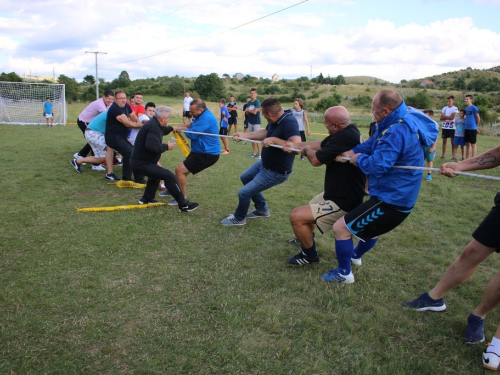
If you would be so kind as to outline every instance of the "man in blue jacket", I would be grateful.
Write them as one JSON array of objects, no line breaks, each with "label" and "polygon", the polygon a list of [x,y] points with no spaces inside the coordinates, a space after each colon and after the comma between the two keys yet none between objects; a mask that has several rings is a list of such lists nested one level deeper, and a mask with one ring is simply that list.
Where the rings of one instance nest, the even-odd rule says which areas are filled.
[{"label": "man in blue jacket", "polygon": [[[417,200],[422,178],[422,170],[392,168],[399,166],[423,167],[423,147],[434,144],[438,134],[435,123],[421,112],[408,107],[397,92],[392,90],[383,90],[375,95],[372,104],[372,115],[378,123],[374,135],[365,142],[338,157],[336,161],[345,161],[343,157],[350,158],[350,163],[358,167],[368,177],[370,199],[351,211],[333,225],[338,266],[339,267],[320,277],[329,282],[354,283],[354,277],[351,271],[351,262],[361,266],[361,256],[374,246],[379,236],[390,231],[402,223],[411,212]],[[353,247],[353,234],[361,240],[355,254]]]},{"label": "man in blue jacket", "polygon": [[[191,141],[191,151],[187,158],[176,167],[175,174],[185,197],[187,197],[186,191],[187,177],[189,173],[196,174],[216,163],[219,159],[220,154],[219,129],[218,122],[214,115],[207,107],[205,102],[200,99],[193,99],[190,105],[190,114],[195,118],[190,124],[172,127],[174,131],[179,131],[187,129],[196,132],[213,134],[215,136],[190,133],[184,133]],[[175,206],[178,203],[174,200],[168,203]]]}]

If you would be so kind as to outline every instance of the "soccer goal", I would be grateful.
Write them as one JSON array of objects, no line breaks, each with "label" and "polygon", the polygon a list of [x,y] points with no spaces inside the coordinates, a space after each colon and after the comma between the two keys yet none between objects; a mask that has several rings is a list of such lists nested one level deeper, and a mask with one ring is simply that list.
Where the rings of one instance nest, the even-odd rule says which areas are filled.
[{"label": "soccer goal", "polygon": [[46,125],[46,120],[44,114],[44,103],[49,97],[53,105],[52,109],[54,117],[54,125],[65,125],[67,119],[65,95],[65,84],[59,84],[35,83],[13,82],[0,82],[0,123],[7,124],[34,125]]}]

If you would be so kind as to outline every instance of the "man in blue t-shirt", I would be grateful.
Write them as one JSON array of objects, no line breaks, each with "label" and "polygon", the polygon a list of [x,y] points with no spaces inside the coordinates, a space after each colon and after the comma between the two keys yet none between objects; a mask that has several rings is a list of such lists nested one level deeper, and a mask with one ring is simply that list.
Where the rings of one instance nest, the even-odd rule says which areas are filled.
[{"label": "man in blue t-shirt", "polygon": [[228,132],[229,112],[227,107],[226,106],[226,100],[222,98],[219,102],[220,112],[220,128],[219,135],[221,135],[221,139],[224,147],[224,150],[221,151],[221,154],[230,154],[228,139],[227,138]]},{"label": "man in blue t-shirt", "polygon": [[[257,97],[257,92],[256,88],[251,88],[250,93],[250,101],[246,102],[246,107],[244,110],[245,115],[248,122],[248,129],[249,133],[256,132],[260,131],[261,119],[260,120],[261,104]],[[253,152],[251,156],[252,158],[261,159],[260,150],[260,145],[258,144],[252,143],[252,150]]]},{"label": "man in blue t-shirt", "polygon": [[477,135],[477,130],[479,126],[480,122],[480,117],[478,108],[473,104],[473,95],[465,95],[465,103],[467,107],[465,110],[466,115],[465,119],[465,123],[464,140],[466,143],[466,159],[477,156],[477,147],[476,143]]},{"label": "man in blue t-shirt", "polygon": [[[240,226],[246,224],[246,218],[256,218],[269,217],[270,213],[262,192],[263,191],[284,182],[290,177],[295,155],[283,152],[280,148],[268,147],[273,144],[283,146],[288,142],[296,143],[301,141],[298,124],[291,111],[284,111],[277,99],[267,98],[262,103],[262,114],[269,123],[266,128],[255,132],[246,134],[237,132],[233,135],[233,139],[237,141],[244,136],[249,139],[262,141],[262,159],[256,162],[241,175],[240,179],[244,185],[238,193],[239,203],[234,213],[223,219],[220,223],[226,226]],[[256,208],[252,211],[248,212],[252,199]]]},{"label": "man in blue t-shirt", "polygon": [[[44,115],[46,119],[47,125],[49,127],[53,127],[53,123],[54,119],[52,109],[53,105],[51,102],[50,98],[46,97],[46,102],[44,102]],[[49,123],[50,120],[50,125]]]}]

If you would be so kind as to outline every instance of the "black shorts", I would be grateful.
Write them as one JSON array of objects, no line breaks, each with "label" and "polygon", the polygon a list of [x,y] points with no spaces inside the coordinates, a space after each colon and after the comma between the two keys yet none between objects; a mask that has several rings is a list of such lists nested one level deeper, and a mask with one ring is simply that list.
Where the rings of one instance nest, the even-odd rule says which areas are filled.
[{"label": "black shorts", "polygon": [[248,123],[246,120],[244,123],[244,129],[248,129]]},{"label": "black shorts", "polygon": [[232,117],[234,116],[230,116],[228,120],[228,124],[231,125],[237,125],[237,118],[236,116]]},{"label": "black shorts", "polygon": [[495,248],[496,252],[500,253],[500,236],[497,234],[500,229],[500,193],[497,193],[494,200],[495,205],[479,226],[472,235],[473,238],[483,245],[488,247]]},{"label": "black shorts", "polygon": [[219,159],[219,155],[206,154],[194,153],[191,152],[188,156],[183,162],[185,167],[194,175],[211,166],[216,163]]},{"label": "black shorts", "polygon": [[219,135],[227,135],[228,131],[228,128],[226,127],[221,127],[219,131]]},{"label": "black shorts", "polygon": [[451,138],[454,139],[455,129],[442,129],[442,138],[444,139]]},{"label": "black shorts", "polygon": [[477,136],[477,130],[464,129],[464,141],[467,143],[476,144]]},{"label": "black shorts", "polygon": [[190,111],[184,111],[183,113],[183,117],[190,118],[192,117]]},{"label": "black shorts", "polygon": [[345,223],[350,232],[355,236],[364,240],[379,236],[390,231],[395,228],[405,220],[411,212],[413,208],[409,208],[385,203],[375,198],[371,198],[352,210],[344,216]]}]

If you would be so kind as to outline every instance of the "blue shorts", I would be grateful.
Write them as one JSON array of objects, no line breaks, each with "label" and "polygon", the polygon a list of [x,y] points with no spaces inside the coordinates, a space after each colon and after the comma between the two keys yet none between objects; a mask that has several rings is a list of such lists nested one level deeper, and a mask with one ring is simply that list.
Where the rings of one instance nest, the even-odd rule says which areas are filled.
[{"label": "blue shorts", "polygon": [[430,162],[434,161],[436,152],[435,149],[433,152],[429,152],[430,147],[423,147],[424,155],[424,157],[425,161]]},{"label": "blue shorts", "polygon": [[349,231],[355,236],[365,241],[372,238],[379,236],[390,231],[395,228],[405,220],[411,212],[413,208],[408,208],[385,203],[373,197],[352,210],[344,216],[344,221]]},{"label": "blue shorts", "polygon": [[455,136],[453,142],[454,146],[466,146],[465,138],[462,136]]}]

